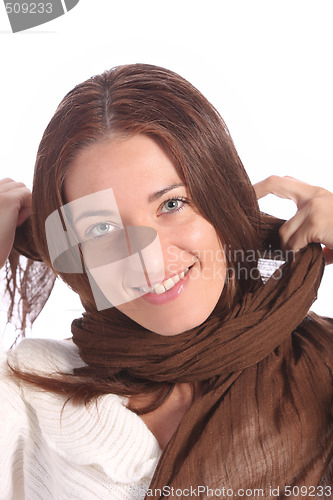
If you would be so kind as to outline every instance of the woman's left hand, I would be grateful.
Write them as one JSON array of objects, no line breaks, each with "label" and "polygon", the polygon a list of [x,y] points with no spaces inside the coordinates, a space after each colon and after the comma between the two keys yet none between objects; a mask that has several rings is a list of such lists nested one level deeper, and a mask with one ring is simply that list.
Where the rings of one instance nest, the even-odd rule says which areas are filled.
[{"label": "woman's left hand", "polygon": [[295,251],[299,250],[311,242],[319,242],[325,246],[323,250],[326,264],[333,264],[333,194],[325,189],[307,184],[292,177],[287,176],[281,177],[273,175],[264,180],[254,184],[254,188],[259,199],[269,194],[273,194],[281,198],[285,198],[293,200],[297,206],[297,213],[289,220],[282,225],[280,229],[280,234],[282,245]]}]

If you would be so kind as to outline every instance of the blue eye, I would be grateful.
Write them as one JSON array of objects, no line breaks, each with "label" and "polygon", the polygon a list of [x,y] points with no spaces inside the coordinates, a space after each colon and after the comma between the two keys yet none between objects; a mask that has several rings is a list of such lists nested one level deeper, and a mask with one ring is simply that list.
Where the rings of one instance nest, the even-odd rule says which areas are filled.
[{"label": "blue eye", "polygon": [[[178,198],[173,198],[169,199],[164,202],[163,201],[161,213],[167,214],[172,213],[178,212],[182,210],[188,202],[186,198],[180,197],[176,197]],[[163,208],[165,208],[165,211],[163,211]]]},{"label": "blue eye", "polygon": [[100,237],[104,235],[108,234],[116,228],[111,224],[107,222],[100,222],[102,223],[95,224],[87,229],[85,236],[92,237],[97,238],[95,237]]}]

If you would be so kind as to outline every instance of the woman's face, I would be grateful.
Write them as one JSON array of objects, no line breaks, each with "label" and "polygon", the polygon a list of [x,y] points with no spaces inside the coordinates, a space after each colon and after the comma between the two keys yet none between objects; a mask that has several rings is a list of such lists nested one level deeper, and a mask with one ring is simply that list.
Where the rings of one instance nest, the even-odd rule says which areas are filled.
[{"label": "woman's face", "polygon": [[[105,210],[99,214],[89,215],[87,219],[81,218],[76,229],[83,240],[87,235],[100,241],[117,228],[132,226],[151,228],[157,232],[159,244],[155,246],[155,254],[150,254],[153,269],[159,280],[148,279],[152,292],[134,287],[128,278],[119,280],[118,284],[128,301],[115,306],[133,320],[148,329],[162,335],[175,335],[197,326],[205,321],[215,307],[223,289],[226,267],[223,252],[215,230],[210,223],[201,216],[192,204],[187,192],[172,162],[162,148],[152,139],[143,135],[136,135],[129,138],[113,138],[96,143],[80,152],[72,163],[65,181],[65,195],[68,203],[94,193],[101,193],[102,200],[108,192],[112,195],[107,198],[115,215],[106,215]],[[107,267],[100,266],[93,278],[102,286],[108,282]],[[147,280],[139,283],[147,286]]]}]

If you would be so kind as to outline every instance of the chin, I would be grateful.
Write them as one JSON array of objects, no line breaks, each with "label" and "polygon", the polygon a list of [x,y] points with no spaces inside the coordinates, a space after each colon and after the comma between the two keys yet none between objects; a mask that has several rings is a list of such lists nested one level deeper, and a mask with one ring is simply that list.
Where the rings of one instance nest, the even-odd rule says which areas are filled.
[{"label": "chin", "polygon": [[183,318],[183,321],[179,321],[179,317],[177,318],[175,317],[173,321],[159,321],[155,319],[155,321],[140,322],[133,318],[135,322],[136,320],[142,326],[147,329],[162,336],[171,336],[178,335],[182,333],[198,326],[204,322],[208,317],[211,311],[209,313],[205,314],[198,315],[193,318]]},{"label": "chin", "polygon": [[216,306],[217,300],[206,300],[202,296],[199,300],[191,301],[191,306],[189,307],[188,303],[182,305],[182,307],[163,309],[160,310],[154,306],[148,309],[142,307],[142,302],[135,301],[117,307],[121,312],[146,329],[162,336],[172,336],[177,335],[197,327],[206,321]]}]

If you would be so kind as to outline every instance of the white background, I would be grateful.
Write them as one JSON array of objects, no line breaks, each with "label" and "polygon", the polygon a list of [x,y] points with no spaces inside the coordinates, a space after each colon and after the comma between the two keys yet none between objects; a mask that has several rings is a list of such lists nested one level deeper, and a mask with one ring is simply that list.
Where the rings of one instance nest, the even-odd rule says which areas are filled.
[{"label": "white background", "polygon": [[[9,176],[31,187],[35,156],[42,133],[62,97],[76,84],[92,75],[120,64],[139,62],[157,64],[178,72],[196,86],[217,108],[225,119],[242,160],[253,183],[271,174],[290,175],[333,191],[332,157],[333,77],[332,69],[333,51],[333,10],[331,1],[257,0],[212,0],[208,1],[172,0],[165,2],[154,0],[80,0],[79,4],[67,14],[45,25],[12,35],[3,2],[0,3],[0,42],[1,64],[0,94],[1,102],[0,126],[1,130],[0,178]],[[59,283],[33,328],[33,336],[69,337],[71,320],[81,314],[80,300],[63,284]],[[331,294],[332,266],[326,271],[318,300],[312,308],[320,314],[332,315]],[[269,196],[261,204],[262,210],[287,218],[296,211],[292,203]]]}]

